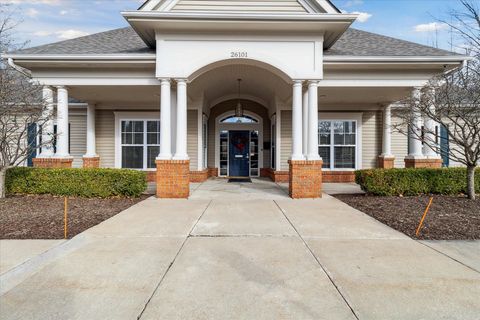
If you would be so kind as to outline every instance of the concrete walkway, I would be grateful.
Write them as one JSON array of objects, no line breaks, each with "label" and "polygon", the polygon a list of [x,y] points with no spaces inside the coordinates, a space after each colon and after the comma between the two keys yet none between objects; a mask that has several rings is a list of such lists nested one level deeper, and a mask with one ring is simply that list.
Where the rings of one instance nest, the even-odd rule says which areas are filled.
[{"label": "concrete walkway", "polygon": [[[211,190],[202,194],[205,199],[171,200],[147,199],[71,240],[69,249],[53,257],[49,263],[37,270],[16,268],[14,274],[26,278],[17,285],[10,277],[0,301],[0,319],[436,319],[477,319],[480,312],[480,273],[431,248],[389,228],[366,215],[327,195],[318,200],[291,200],[276,193],[263,193],[263,199],[252,199],[251,194],[224,199]],[[224,197],[227,192],[219,190]]]}]

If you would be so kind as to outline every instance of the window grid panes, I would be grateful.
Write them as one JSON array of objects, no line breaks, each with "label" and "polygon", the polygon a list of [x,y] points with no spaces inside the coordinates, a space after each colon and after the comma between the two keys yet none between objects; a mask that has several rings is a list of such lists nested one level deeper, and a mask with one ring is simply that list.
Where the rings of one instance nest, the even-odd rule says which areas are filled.
[{"label": "window grid panes", "polygon": [[258,176],[259,172],[259,132],[257,131],[251,131],[250,134],[250,175],[253,176]]},{"label": "window grid panes", "polygon": [[227,176],[228,174],[228,145],[229,141],[228,136],[228,131],[223,129],[220,133],[220,176]]},{"label": "window grid panes", "polygon": [[121,142],[122,162],[121,164],[122,168],[139,169],[152,169],[156,167],[155,161],[160,151],[160,121],[154,120],[121,120]]},{"label": "window grid panes", "polygon": [[319,153],[323,160],[323,168],[328,169],[355,169],[356,164],[357,125],[356,121],[319,121],[319,130],[318,134],[319,144]]}]

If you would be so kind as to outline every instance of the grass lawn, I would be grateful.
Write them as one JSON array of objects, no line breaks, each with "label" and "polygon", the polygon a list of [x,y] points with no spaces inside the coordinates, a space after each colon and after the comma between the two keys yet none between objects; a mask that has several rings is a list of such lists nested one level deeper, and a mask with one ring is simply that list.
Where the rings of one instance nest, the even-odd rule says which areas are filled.
[{"label": "grass lawn", "polygon": [[[12,196],[5,199],[0,199],[0,239],[63,239],[64,235],[64,198],[47,195],[23,195],[21,196]],[[92,227],[126,209],[149,196],[142,196],[138,198],[112,198],[108,199],[88,198],[82,198],[68,197],[68,238],[71,238],[85,230]]]},{"label": "grass lawn", "polygon": [[406,197],[384,197],[359,194],[354,195],[335,195],[335,197],[355,208],[371,216],[385,224],[415,239],[430,240],[471,240],[480,239],[480,199],[473,201],[469,200],[464,197],[448,196],[434,196],[432,205],[426,217],[422,228],[418,237],[415,236],[415,232],[429,201],[430,196]]}]

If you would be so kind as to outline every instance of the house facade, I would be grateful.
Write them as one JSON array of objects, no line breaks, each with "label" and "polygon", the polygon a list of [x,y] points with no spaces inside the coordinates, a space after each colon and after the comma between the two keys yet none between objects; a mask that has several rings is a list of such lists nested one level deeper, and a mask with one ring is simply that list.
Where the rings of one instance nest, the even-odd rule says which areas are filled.
[{"label": "house facade", "polygon": [[[57,134],[55,146],[43,148],[32,161],[33,165],[43,167],[98,167],[127,168],[147,171],[151,180],[157,182],[157,196],[165,198],[186,198],[189,193],[189,181],[199,182],[212,177],[269,177],[275,181],[290,182],[290,194],[293,198],[320,197],[322,182],[352,182],[354,170],[379,167],[439,167],[443,162],[437,150],[422,147],[422,142],[391,131],[391,124],[396,121],[396,102],[410,95],[424,94],[421,89],[433,76],[460,67],[466,57],[438,49],[350,28],[357,16],[340,12],[330,0],[224,1],[188,0],[148,0],[138,10],[121,12],[131,26],[6,54],[13,66],[25,68],[44,88],[44,96],[56,119],[42,128],[42,135]],[[424,126],[436,126],[426,118]],[[72,97],[84,103],[69,103]]]}]

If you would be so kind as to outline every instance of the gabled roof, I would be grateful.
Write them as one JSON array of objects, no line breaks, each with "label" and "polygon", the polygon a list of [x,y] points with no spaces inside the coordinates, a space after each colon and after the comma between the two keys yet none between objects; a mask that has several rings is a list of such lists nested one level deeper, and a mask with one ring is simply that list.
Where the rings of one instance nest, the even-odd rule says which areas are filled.
[{"label": "gabled roof", "polygon": [[[149,48],[131,27],[126,27],[78,38],[21,50],[11,54],[34,55],[60,55],[105,54],[150,54],[155,53],[155,49]],[[457,54],[451,52],[381,35],[350,28],[341,37],[332,47],[323,53],[327,56],[409,56],[452,56]]]}]

